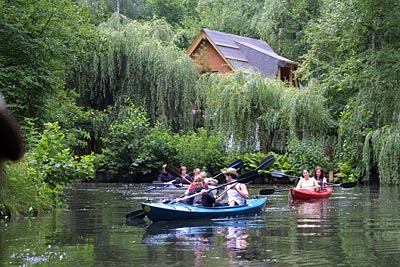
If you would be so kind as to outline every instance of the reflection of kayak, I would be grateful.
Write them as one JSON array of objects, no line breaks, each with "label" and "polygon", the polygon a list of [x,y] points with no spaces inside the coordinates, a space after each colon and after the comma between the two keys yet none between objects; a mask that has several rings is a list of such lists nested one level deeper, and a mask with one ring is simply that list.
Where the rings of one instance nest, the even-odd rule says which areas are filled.
[{"label": "reflection of kayak", "polygon": [[209,244],[216,235],[226,238],[227,245],[233,245],[241,244],[248,233],[250,228],[265,228],[265,220],[254,220],[253,216],[249,217],[227,218],[190,220],[172,221],[164,221],[154,222],[147,227],[142,239],[142,244],[150,246],[168,243],[171,244],[194,248],[194,250],[205,245]]},{"label": "reflection of kayak", "polygon": [[322,189],[318,191],[314,191],[313,189],[302,189],[290,188],[290,195],[293,200],[299,199],[304,200],[322,198],[327,198],[331,196],[333,190],[332,187],[327,187],[324,189]]},{"label": "reflection of kayak", "polygon": [[142,203],[142,207],[149,219],[154,222],[157,221],[192,220],[226,217],[232,217],[248,215],[254,215],[260,213],[267,200],[266,198],[258,198],[256,199],[248,199],[247,204],[230,207],[228,206],[206,207],[195,206],[184,203]]}]

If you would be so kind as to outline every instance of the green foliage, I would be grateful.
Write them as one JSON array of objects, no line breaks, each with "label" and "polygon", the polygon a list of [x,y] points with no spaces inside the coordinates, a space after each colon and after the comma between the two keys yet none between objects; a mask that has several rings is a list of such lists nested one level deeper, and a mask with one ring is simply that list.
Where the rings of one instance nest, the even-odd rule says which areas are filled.
[{"label": "green foliage", "polygon": [[45,129],[39,138],[37,143],[28,153],[28,164],[30,174],[38,176],[52,188],[56,188],[58,186],[65,186],[77,181],[93,178],[94,174],[94,155],[74,156],[68,143],[66,143],[66,135],[62,132],[58,123],[50,123],[45,125]]},{"label": "green foliage", "polygon": [[45,100],[55,92],[62,89],[64,85],[64,71],[76,62],[78,56],[82,56],[94,47],[97,40],[93,19],[85,6],[68,0],[54,1],[50,0],[32,1],[27,0],[13,1],[0,0],[0,12],[0,87],[9,104],[9,108],[21,121],[23,117],[37,118],[42,114]]},{"label": "green foliage", "polygon": [[324,137],[333,125],[334,127],[334,122],[331,118],[329,111],[326,105],[326,100],[314,87],[308,87],[301,90],[285,90],[283,97],[284,98],[283,102],[282,119],[287,126],[286,127],[293,135],[300,139],[305,138],[317,138]]},{"label": "green foliage", "polygon": [[288,153],[280,154],[279,154],[271,152],[268,154],[270,154],[274,155],[275,161],[273,165],[269,171],[267,172],[269,173],[274,170],[278,170],[281,171],[286,174],[293,175],[291,174],[296,175],[297,173],[293,168],[292,164],[290,163]]},{"label": "green foliage", "polygon": [[[47,176],[48,171],[53,175],[64,174],[68,170],[57,166],[57,162],[69,162],[73,149],[80,154],[101,150],[100,137],[106,137],[112,124],[113,129],[105,151],[114,165],[111,170],[127,174],[149,174],[162,163],[168,161],[188,165],[201,165],[213,172],[239,150],[243,153],[260,149],[263,153],[290,150],[279,169],[298,173],[303,167],[294,163],[323,165],[318,152],[326,145],[332,146],[337,138],[335,155],[341,166],[351,166],[354,177],[362,173],[366,182],[374,175],[380,175],[383,184],[398,184],[398,171],[395,164],[398,160],[397,129],[399,124],[400,100],[399,86],[400,58],[399,45],[400,29],[397,25],[400,10],[399,1],[328,0],[262,1],[193,0],[173,1],[146,0],[92,1],[26,1],[0,1],[0,87],[7,100],[10,109],[22,123],[28,141],[27,148],[43,152],[45,156],[33,155],[44,163],[39,173],[39,162],[35,167],[39,176],[50,183],[54,179]],[[305,61],[298,72],[309,86],[300,90],[289,88],[281,82],[242,72],[226,75],[203,75],[195,89],[198,74],[193,63],[177,45],[185,49],[202,27],[266,40],[275,51],[291,59],[299,59],[305,52]],[[197,127],[190,112],[194,104],[205,106],[205,131],[184,133]],[[134,121],[124,127],[128,104],[145,107],[146,115],[142,119],[145,124]],[[41,128],[36,126],[47,122],[57,122],[62,127],[47,133],[49,140],[36,137]],[[103,15],[105,4],[117,12],[102,24],[98,24],[98,18]],[[122,150],[130,146],[140,152],[135,157]],[[125,129],[138,134],[138,138],[123,135]],[[51,187],[66,183],[62,178],[56,178]],[[199,152],[199,144],[207,144],[211,140],[205,151]],[[63,144],[53,144],[53,138],[61,138]],[[67,88],[76,88],[79,96],[72,90],[64,92],[65,83]],[[348,175],[347,167],[340,167],[340,173]],[[234,139],[226,146],[226,137]],[[133,21],[126,16],[147,21]],[[184,147],[181,142],[190,144],[190,149]],[[91,14],[86,3],[91,3]],[[310,158],[301,158],[311,152]],[[129,164],[122,163],[128,157]],[[80,109],[75,102],[85,107]],[[177,135],[170,133],[182,131]]]},{"label": "green foliage", "polygon": [[4,186],[1,190],[0,199],[0,216],[9,216],[28,215],[30,216],[39,214],[46,211],[51,210],[55,207],[61,205],[62,202],[60,198],[62,195],[61,187],[51,188],[43,179],[44,177],[36,175],[36,172],[31,169],[28,158],[29,154],[23,158],[23,159],[16,163],[7,163],[5,170],[7,178],[5,182]]},{"label": "green foliage", "polygon": [[252,37],[252,18],[262,7],[262,2],[255,0],[240,1],[218,0],[204,0],[198,2],[196,10],[201,20],[201,25],[205,28],[237,34]]},{"label": "green foliage", "polygon": [[113,174],[119,174],[125,177],[140,172],[147,173],[147,169],[140,170],[139,166],[141,167],[146,165],[146,162],[152,162],[152,157],[147,150],[143,149],[144,145],[143,138],[149,133],[150,129],[149,119],[146,117],[147,115],[143,108],[137,108],[133,105],[132,105],[124,110],[124,115],[110,125],[109,133],[108,137],[102,138],[104,146],[103,150],[98,162],[98,168],[102,169],[106,169]]},{"label": "green foliage", "polygon": [[204,101],[207,108],[206,112],[205,125],[212,129],[218,129],[228,135],[233,134],[235,145],[243,151],[256,149],[260,142],[261,151],[281,151],[285,149],[286,144],[286,134],[295,135],[300,138],[319,137],[325,135],[333,123],[325,106],[325,99],[315,91],[305,89],[300,91],[274,79],[266,79],[257,74],[251,74],[238,71],[224,76],[216,75],[204,76],[198,85],[202,95],[206,96]]},{"label": "green foliage", "polygon": [[45,111],[38,120],[44,124],[50,122],[57,122],[64,133],[66,140],[65,139],[66,146],[77,151],[87,150],[88,144],[91,138],[89,132],[94,128],[89,124],[90,120],[95,120],[91,111],[84,112],[83,107],[78,106],[76,102],[79,95],[73,90],[63,90],[56,93],[44,101]]},{"label": "green foliage", "polygon": [[341,162],[338,167],[339,171],[335,174],[334,178],[334,182],[352,182],[357,181],[360,175],[360,168],[348,161],[344,161],[346,162]]},{"label": "green foliage", "polygon": [[305,36],[305,31],[308,25],[320,12],[320,0],[301,0],[293,1],[272,0],[268,1],[264,1],[261,8],[251,17],[254,30],[260,38],[267,41],[268,43],[277,53],[293,60],[300,61],[301,57],[307,51],[308,45]]},{"label": "green foliage", "polygon": [[400,184],[399,178],[400,174],[399,160],[400,160],[400,125],[388,125],[370,132],[366,137],[364,147],[362,160],[363,164],[362,166],[365,173],[372,173],[372,169],[376,169],[379,173],[380,180],[380,184],[385,185],[396,185]]},{"label": "green foliage", "polygon": [[97,165],[99,170],[108,171],[115,175],[118,175],[126,178],[140,176],[153,173],[159,170],[161,165],[165,163],[169,163],[176,166],[185,165],[189,169],[199,167],[211,173],[215,172],[220,162],[225,156],[226,138],[221,135],[209,135],[205,129],[198,129],[198,132],[191,132],[175,134],[168,128],[159,123],[155,127],[151,127],[146,113],[143,108],[137,108],[132,105],[124,110],[124,115],[110,125],[110,131],[108,137],[102,139],[104,143],[104,148],[101,155],[99,155]]},{"label": "green foliage", "polygon": [[195,168],[200,168],[211,174],[216,173],[220,171],[219,167],[225,168],[222,163],[226,155],[227,138],[220,134],[209,134],[204,128],[199,128],[197,132],[188,132],[174,135],[174,146],[177,152],[176,158],[181,165],[185,165],[188,169],[190,171]]},{"label": "green foliage", "polygon": [[302,71],[307,79],[318,79],[321,92],[329,102],[331,111],[334,119],[338,120],[338,136],[337,155],[342,164],[347,164],[353,167],[356,174],[363,173],[364,181],[374,179],[378,174],[382,184],[397,184],[398,178],[394,178],[398,172],[393,162],[397,160],[398,156],[396,149],[396,134],[392,135],[392,130],[387,130],[397,128],[399,123],[398,115],[400,111],[399,76],[400,67],[398,63],[400,59],[399,42],[394,40],[400,36],[400,29],[396,26],[400,12],[400,3],[396,1],[366,1],[358,0],[348,1],[331,0],[322,2],[321,16],[315,19],[307,31],[307,37],[311,45],[304,62]]},{"label": "green foliage", "polygon": [[152,9],[150,5],[147,0],[116,0],[118,1],[112,0],[80,0],[80,2],[87,2],[90,9],[94,14],[105,13],[103,12],[110,13],[115,13],[117,12],[126,16],[132,19],[139,20],[151,20],[153,16],[152,15]]},{"label": "green foliage", "polygon": [[185,53],[174,46],[174,34],[170,25],[163,20],[158,20],[140,23],[129,19],[118,14],[113,14],[107,22],[100,25],[98,30],[107,38],[109,44],[100,51],[95,51],[83,60],[78,68],[71,74],[69,86],[77,88],[82,98],[82,104],[98,110],[104,110],[108,105],[117,106],[126,102],[126,96],[130,96],[131,102],[138,106],[144,107],[150,119],[150,123],[154,125],[158,121],[175,130],[182,129],[193,129],[192,117],[190,112],[194,103],[195,93],[193,89],[198,73],[193,62]]},{"label": "green foliage", "polygon": [[370,129],[365,122],[360,119],[365,118],[372,116],[372,114],[368,111],[362,111],[354,99],[353,102],[349,100],[349,104],[345,108],[345,109],[341,114],[339,121],[338,138],[336,157],[340,160],[346,162],[346,161],[351,162],[352,165],[361,165],[361,157],[358,155],[361,155],[365,138],[367,134]]},{"label": "green foliage", "polygon": [[[281,98],[282,89],[284,85],[274,80],[264,79],[259,76],[241,72],[236,72],[222,76],[215,74],[208,76],[203,76],[199,84],[200,94],[206,96],[204,100],[206,108],[205,126],[211,129],[218,129],[223,133],[228,135],[233,134],[235,143],[233,147],[241,147],[243,151],[255,149],[257,143],[257,133],[264,137],[261,146],[263,151],[269,150],[275,134],[280,130],[281,122],[280,120]],[[259,127],[260,134],[255,130]]]},{"label": "green foliage", "polygon": [[35,133],[30,134],[29,140],[31,140],[30,149],[25,155],[23,159],[16,163],[8,163],[6,166],[6,179],[0,195],[0,214],[13,215],[23,214],[24,215],[35,215],[54,208],[64,204],[62,191],[63,187],[77,181],[93,178],[94,174],[94,155],[74,156],[66,142],[65,134],[61,131],[60,126],[56,123],[46,125],[44,132],[35,138]]},{"label": "green foliage", "polygon": [[323,143],[319,140],[315,139],[302,139],[304,140],[291,139],[288,143],[288,159],[293,169],[297,175],[301,174],[303,169],[309,169],[311,173],[313,169],[317,166],[321,166],[325,170],[332,170],[333,167],[328,158],[325,154],[324,147]]}]

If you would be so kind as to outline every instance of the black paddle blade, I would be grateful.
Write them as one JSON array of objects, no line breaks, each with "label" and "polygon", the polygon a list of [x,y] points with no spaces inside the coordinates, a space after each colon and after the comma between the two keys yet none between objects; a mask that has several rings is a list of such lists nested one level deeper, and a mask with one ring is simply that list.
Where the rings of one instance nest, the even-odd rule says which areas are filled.
[{"label": "black paddle blade", "polygon": [[358,184],[355,182],[347,182],[338,184],[332,183],[328,183],[327,186],[334,187],[349,188],[355,187]]},{"label": "black paddle blade", "polygon": [[262,195],[269,195],[275,193],[275,190],[273,189],[262,189],[264,190],[260,190],[259,194]]},{"label": "black paddle blade", "polygon": [[174,166],[167,164],[166,167],[166,171],[170,174],[175,177],[180,177],[181,175],[181,173],[179,169]]},{"label": "black paddle blade", "polygon": [[280,171],[276,170],[275,170],[271,172],[272,177],[279,178],[288,177],[286,178],[295,179],[299,179],[300,177],[295,176],[286,174]]},{"label": "black paddle blade", "polygon": [[145,192],[149,192],[157,188],[158,187],[151,187],[147,189],[146,188]]},{"label": "black paddle blade", "polygon": [[244,165],[244,164],[243,160],[239,159],[236,160],[229,165],[228,168],[235,168],[237,170],[241,169]]},{"label": "black paddle blade", "polygon": [[358,184],[355,182],[347,182],[339,184],[340,187],[345,188],[351,188],[356,186]]},{"label": "black paddle blade", "polygon": [[247,183],[251,182],[257,178],[257,171],[255,170],[251,170],[244,173],[245,174],[240,175],[237,181],[237,182],[242,183]]},{"label": "black paddle blade", "polygon": [[126,218],[127,220],[142,219],[146,216],[146,212],[143,210],[136,210],[138,211],[131,212],[126,215]]},{"label": "black paddle blade", "polygon": [[276,170],[274,170],[274,172],[273,170],[271,174],[273,178],[274,177],[277,178],[281,178],[285,177],[285,174],[280,171]]},{"label": "black paddle blade", "polygon": [[275,159],[273,155],[270,155],[268,156],[261,161],[259,165],[256,169],[256,171],[261,170],[265,170],[272,166],[272,165],[275,161]]}]

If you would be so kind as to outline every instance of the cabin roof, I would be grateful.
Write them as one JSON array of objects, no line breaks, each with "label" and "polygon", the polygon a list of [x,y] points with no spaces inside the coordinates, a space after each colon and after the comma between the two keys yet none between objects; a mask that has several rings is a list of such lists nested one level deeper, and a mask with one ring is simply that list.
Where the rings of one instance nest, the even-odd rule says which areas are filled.
[{"label": "cabin roof", "polygon": [[217,31],[207,29],[203,29],[188,49],[186,54],[191,55],[202,40],[207,39],[218,52],[225,61],[234,69],[242,69],[262,72],[261,73],[267,77],[276,77],[278,66],[283,67],[287,64],[296,65],[296,67],[299,63],[276,54],[269,45],[265,41]]}]

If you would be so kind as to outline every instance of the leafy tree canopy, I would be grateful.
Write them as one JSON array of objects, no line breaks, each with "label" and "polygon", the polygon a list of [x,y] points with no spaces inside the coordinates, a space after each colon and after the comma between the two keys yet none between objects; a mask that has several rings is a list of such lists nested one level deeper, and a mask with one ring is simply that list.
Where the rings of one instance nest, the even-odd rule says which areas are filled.
[{"label": "leafy tree canopy", "polygon": [[87,8],[83,5],[66,0],[54,1],[48,0],[30,1],[26,0],[16,1],[0,0],[0,7],[2,11],[0,15],[0,87],[9,105],[10,110],[20,119],[24,117],[39,117],[42,111],[44,100],[56,91],[62,89],[64,85],[64,73],[67,67],[73,65],[77,59],[93,47],[96,42],[97,33],[93,23],[94,21]]},{"label": "leafy tree canopy", "polygon": [[133,21],[119,14],[115,13],[108,21],[100,25],[99,29],[109,42],[103,49],[94,51],[86,57],[72,74],[69,86],[77,88],[82,98],[82,104],[102,111],[109,105],[121,106],[128,101],[132,101],[137,106],[143,106],[150,118],[151,125],[155,124],[157,120],[175,129],[187,129],[192,127],[191,111],[195,96],[194,86],[198,73],[192,60],[181,50],[174,45],[174,33],[169,24],[162,20],[156,20],[144,23]]}]

